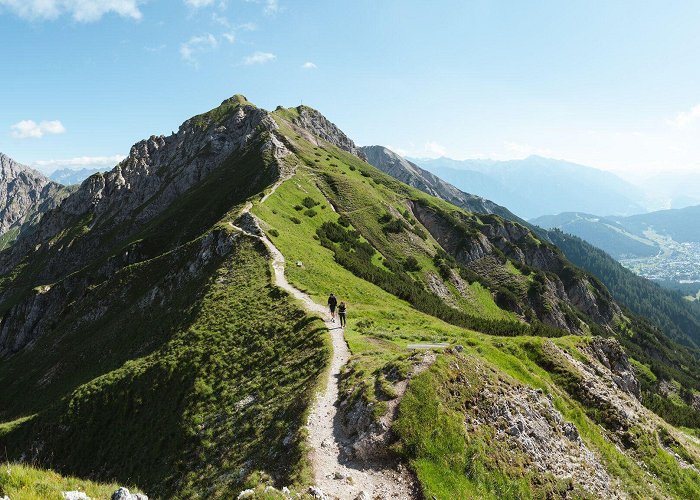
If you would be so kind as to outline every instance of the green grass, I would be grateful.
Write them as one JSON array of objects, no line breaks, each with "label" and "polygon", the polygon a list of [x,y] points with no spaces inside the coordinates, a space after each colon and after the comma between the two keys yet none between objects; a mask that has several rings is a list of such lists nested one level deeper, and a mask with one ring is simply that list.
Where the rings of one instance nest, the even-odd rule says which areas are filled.
[{"label": "green grass", "polygon": [[[141,226],[111,228],[107,235],[98,227],[89,231],[83,218],[57,236],[62,244],[71,242],[76,251],[96,238],[104,243],[76,273],[53,280],[50,292],[63,310],[50,313],[54,320],[34,347],[0,362],[0,400],[0,447],[10,459],[20,459],[39,438],[44,444],[42,451],[29,454],[28,459],[68,474],[138,485],[153,498],[200,498],[231,498],[262,470],[282,485],[307,484],[310,476],[301,429],[318,376],[324,371],[329,351],[322,322],[307,316],[299,306],[270,284],[271,277],[263,245],[252,240],[235,237],[227,222],[236,219],[241,203],[273,180],[271,166],[252,149],[250,155],[235,155],[156,218]],[[44,249],[28,258],[26,266],[5,277],[5,286],[11,286],[17,301],[46,281],[33,278],[49,256]],[[103,273],[105,262],[120,262],[126,249],[138,262]],[[235,188],[223,181],[234,176],[241,182]]]},{"label": "green grass", "polygon": [[[396,450],[409,461],[427,498],[536,498],[585,495],[570,484],[527,467],[527,457],[494,439],[494,429],[485,424],[478,432],[465,432],[466,404],[486,383],[477,367],[488,369],[490,381],[542,389],[631,497],[698,497],[698,473],[680,468],[666,448],[694,462],[699,450],[673,428],[635,434],[637,446],[629,451],[613,444],[600,414],[583,405],[575,388],[578,378],[540,337],[491,336],[451,324],[430,315],[338,264],[336,252],[322,244],[319,227],[335,222],[359,234],[357,242],[376,248],[368,263],[394,278],[408,279],[426,288],[430,276],[458,269],[412,214],[413,203],[421,203],[458,227],[463,238],[503,222],[497,217],[468,214],[387,177],[354,156],[329,145],[311,145],[287,121],[299,115],[295,108],[274,113],[295,154],[285,158],[297,171],[263,203],[259,192],[274,181],[271,159],[252,148],[244,155],[235,155],[153,221],[138,227],[121,225],[101,234],[88,217],[78,218],[58,235],[54,244],[91,248],[95,240],[105,243],[66,275],[38,282],[35,276],[53,257],[43,248],[1,279],[0,287],[19,290],[0,306],[4,310],[38,291],[67,297],[50,330],[34,347],[0,363],[0,400],[0,448],[16,460],[37,440],[45,445],[35,463],[72,475],[139,486],[153,498],[233,498],[242,488],[272,484],[305,487],[312,481],[303,429],[311,397],[328,365],[329,341],[324,325],[273,285],[264,247],[256,240],[234,234],[229,224],[238,218],[242,204],[249,198],[264,230],[287,259],[287,279],[322,305],[332,291],[349,306],[345,336],[353,355],[340,380],[341,399],[369,402],[378,418],[395,395],[393,382],[407,378],[420,357],[407,349],[407,343],[440,342],[463,346],[463,353],[443,352],[428,370],[412,379],[399,408]],[[488,280],[470,279],[464,294],[449,282],[446,300],[465,313],[492,320],[514,320],[516,316],[498,306]],[[524,294],[540,275],[496,253],[487,276],[494,282],[502,280]],[[195,126],[206,127],[220,122],[246,100],[240,96],[194,119]],[[587,337],[563,336],[550,341],[584,363]],[[106,273],[99,271],[128,252],[139,257]],[[20,468],[55,485],[67,480],[45,472]],[[40,478],[28,480],[27,495],[41,495]],[[633,361],[636,370],[651,381],[651,367]],[[410,256],[416,259],[409,273],[396,268]],[[547,245],[529,235],[522,245]]]},{"label": "green grass", "polygon": [[[137,484],[156,498],[174,496],[197,498],[205,489],[222,498],[242,488],[242,480],[257,469],[266,471],[288,484],[309,478],[299,431],[315,381],[323,370],[328,352],[322,336],[324,330],[321,322],[309,318],[282,293],[269,285],[269,271],[258,244],[243,240],[230,257],[217,265],[203,296],[196,305],[191,324],[177,331],[164,345],[148,355],[128,361],[120,367],[80,386],[62,403],[9,430],[0,439],[11,450],[19,450],[27,438],[40,439],[61,459],[59,468],[87,476],[116,479]],[[63,430],[59,435],[51,431],[59,420]],[[255,399],[242,404],[250,394]]]},{"label": "green grass", "polygon": [[[120,486],[115,483],[111,484],[102,484],[73,477],[64,477],[52,471],[40,469],[16,463],[1,463],[0,468],[0,496],[7,496],[13,500],[63,500],[62,491],[81,491],[94,500],[109,500],[111,496]],[[131,492],[138,492],[138,489],[130,489]]]}]

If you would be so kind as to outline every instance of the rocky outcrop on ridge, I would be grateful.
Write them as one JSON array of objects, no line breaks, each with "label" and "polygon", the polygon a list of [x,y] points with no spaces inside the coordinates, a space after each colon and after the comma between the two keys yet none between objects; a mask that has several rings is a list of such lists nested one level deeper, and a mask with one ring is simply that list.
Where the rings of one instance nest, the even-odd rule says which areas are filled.
[{"label": "rocky outcrop on ridge", "polygon": [[[0,254],[0,273],[5,273],[17,266],[29,253],[44,254],[46,258],[43,269],[35,269],[29,289],[10,288],[0,291],[0,302],[13,302],[0,321],[0,356],[15,353],[39,337],[71,302],[91,286],[109,278],[122,268],[153,257],[137,240],[120,249],[149,222],[162,214],[176,201],[210,176],[215,169],[224,169],[234,154],[239,162],[249,148],[256,148],[256,157],[269,153],[272,161],[269,166],[248,172],[246,179],[227,181],[228,189],[242,198],[258,192],[281,176],[286,167],[280,159],[286,154],[286,147],[276,137],[277,125],[268,112],[252,105],[243,96],[235,96],[209,112],[193,117],[182,124],[177,132],[169,136],[153,136],[132,146],[129,156],[109,172],[95,174],[84,181],[78,190],[68,197],[55,209],[48,212],[35,227],[9,250]],[[108,259],[89,274],[76,272],[101,258]],[[90,314],[104,314],[108,308],[103,309]],[[186,242],[170,242],[171,246]]]},{"label": "rocky outcrop on ridge", "polygon": [[[497,288],[504,282],[515,282],[521,304],[509,302],[508,307],[521,316],[524,312],[523,302],[535,312],[539,320],[548,325],[578,333],[582,332],[579,320],[572,317],[569,309],[574,306],[600,325],[608,325],[621,311],[605,288],[568,264],[555,247],[536,239],[529,229],[519,224],[490,215],[466,216],[458,212],[448,215],[421,203],[411,203],[411,209],[416,217],[438,242],[446,252],[454,257],[458,263],[470,269]],[[519,265],[538,271],[537,277],[530,281],[521,276],[504,272],[500,263],[503,257],[507,257]]]},{"label": "rocky outcrop on ridge", "polygon": [[303,105],[296,108],[298,115],[292,121],[295,125],[341,149],[349,152],[364,160],[367,158],[362,149],[356,146],[354,142],[341,130],[316,110]]},{"label": "rocky outcrop on ridge", "polygon": [[38,218],[41,214],[55,207],[65,194],[62,186],[50,180],[39,172],[16,162],[0,152],[0,236],[14,228],[18,229],[24,224]]},{"label": "rocky outcrop on ridge", "polygon": [[526,223],[507,209],[489,200],[473,194],[466,193],[424,169],[402,157],[389,149],[382,146],[366,146],[359,148],[365,155],[368,163],[398,180],[429,194],[443,199],[470,212],[486,214],[496,214],[506,219],[522,223]]}]

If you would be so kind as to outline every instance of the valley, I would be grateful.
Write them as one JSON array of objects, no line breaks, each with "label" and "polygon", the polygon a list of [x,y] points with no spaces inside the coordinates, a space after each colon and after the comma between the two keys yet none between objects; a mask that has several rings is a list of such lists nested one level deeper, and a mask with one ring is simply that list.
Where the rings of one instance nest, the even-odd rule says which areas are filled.
[{"label": "valley", "polygon": [[659,243],[659,255],[643,258],[621,258],[620,263],[640,276],[656,281],[665,281],[685,284],[700,283],[700,242],[691,242],[679,243],[667,238],[654,240]]}]

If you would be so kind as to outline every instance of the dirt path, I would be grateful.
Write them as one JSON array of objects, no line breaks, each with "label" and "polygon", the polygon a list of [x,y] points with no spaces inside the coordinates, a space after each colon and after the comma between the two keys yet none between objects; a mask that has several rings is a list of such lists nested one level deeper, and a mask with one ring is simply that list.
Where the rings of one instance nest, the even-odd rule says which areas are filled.
[{"label": "dirt path", "polygon": [[[311,449],[310,458],[314,472],[315,486],[324,496],[320,498],[343,499],[406,499],[415,498],[415,486],[411,475],[401,464],[394,462],[360,463],[344,458],[343,449],[351,443],[341,430],[337,410],[337,405],[339,394],[338,382],[341,369],[350,359],[350,351],[345,341],[343,331],[337,323],[331,322],[326,308],[314,302],[308,295],[292,286],[287,280],[285,274],[285,257],[263,233],[255,234],[231,223],[231,226],[249,236],[259,239],[264,243],[272,258],[273,278],[275,284],[303,303],[308,312],[320,315],[324,320],[331,337],[333,351],[327,381],[317,397],[307,421],[308,443]],[[249,214],[257,222],[255,216],[250,212],[252,205],[249,201],[244,208],[242,215]],[[280,180],[261,201],[265,201],[284,180]]]}]

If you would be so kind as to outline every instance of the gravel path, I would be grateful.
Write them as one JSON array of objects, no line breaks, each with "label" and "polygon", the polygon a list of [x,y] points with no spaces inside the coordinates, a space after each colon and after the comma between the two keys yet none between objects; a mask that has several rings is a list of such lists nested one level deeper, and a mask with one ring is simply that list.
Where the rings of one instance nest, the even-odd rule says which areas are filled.
[{"label": "gravel path", "polygon": [[[328,499],[407,499],[416,498],[414,481],[410,473],[397,461],[386,461],[368,464],[345,460],[340,450],[351,443],[341,430],[337,413],[337,405],[339,393],[338,383],[340,371],[350,358],[350,351],[344,339],[344,333],[337,323],[332,323],[325,307],[314,302],[308,295],[292,286],[287,280],[285,274],[285,257],[263,233],[254,234],[232,224],[231,226],[247,235],[262,240],[271,255],[274,283],[302,302],[308,312],[319,315],[323,318],[331,336],[333,352],[327,380],[317,397],[307,421],[308,443],[311,450],[310,457],[314,473],[315,488]],[[266,200],[283,181],[283,179],[274,185],[272,189],[262,200]],[[241,214],[250,213],[253,204],[248,203]]]}]

